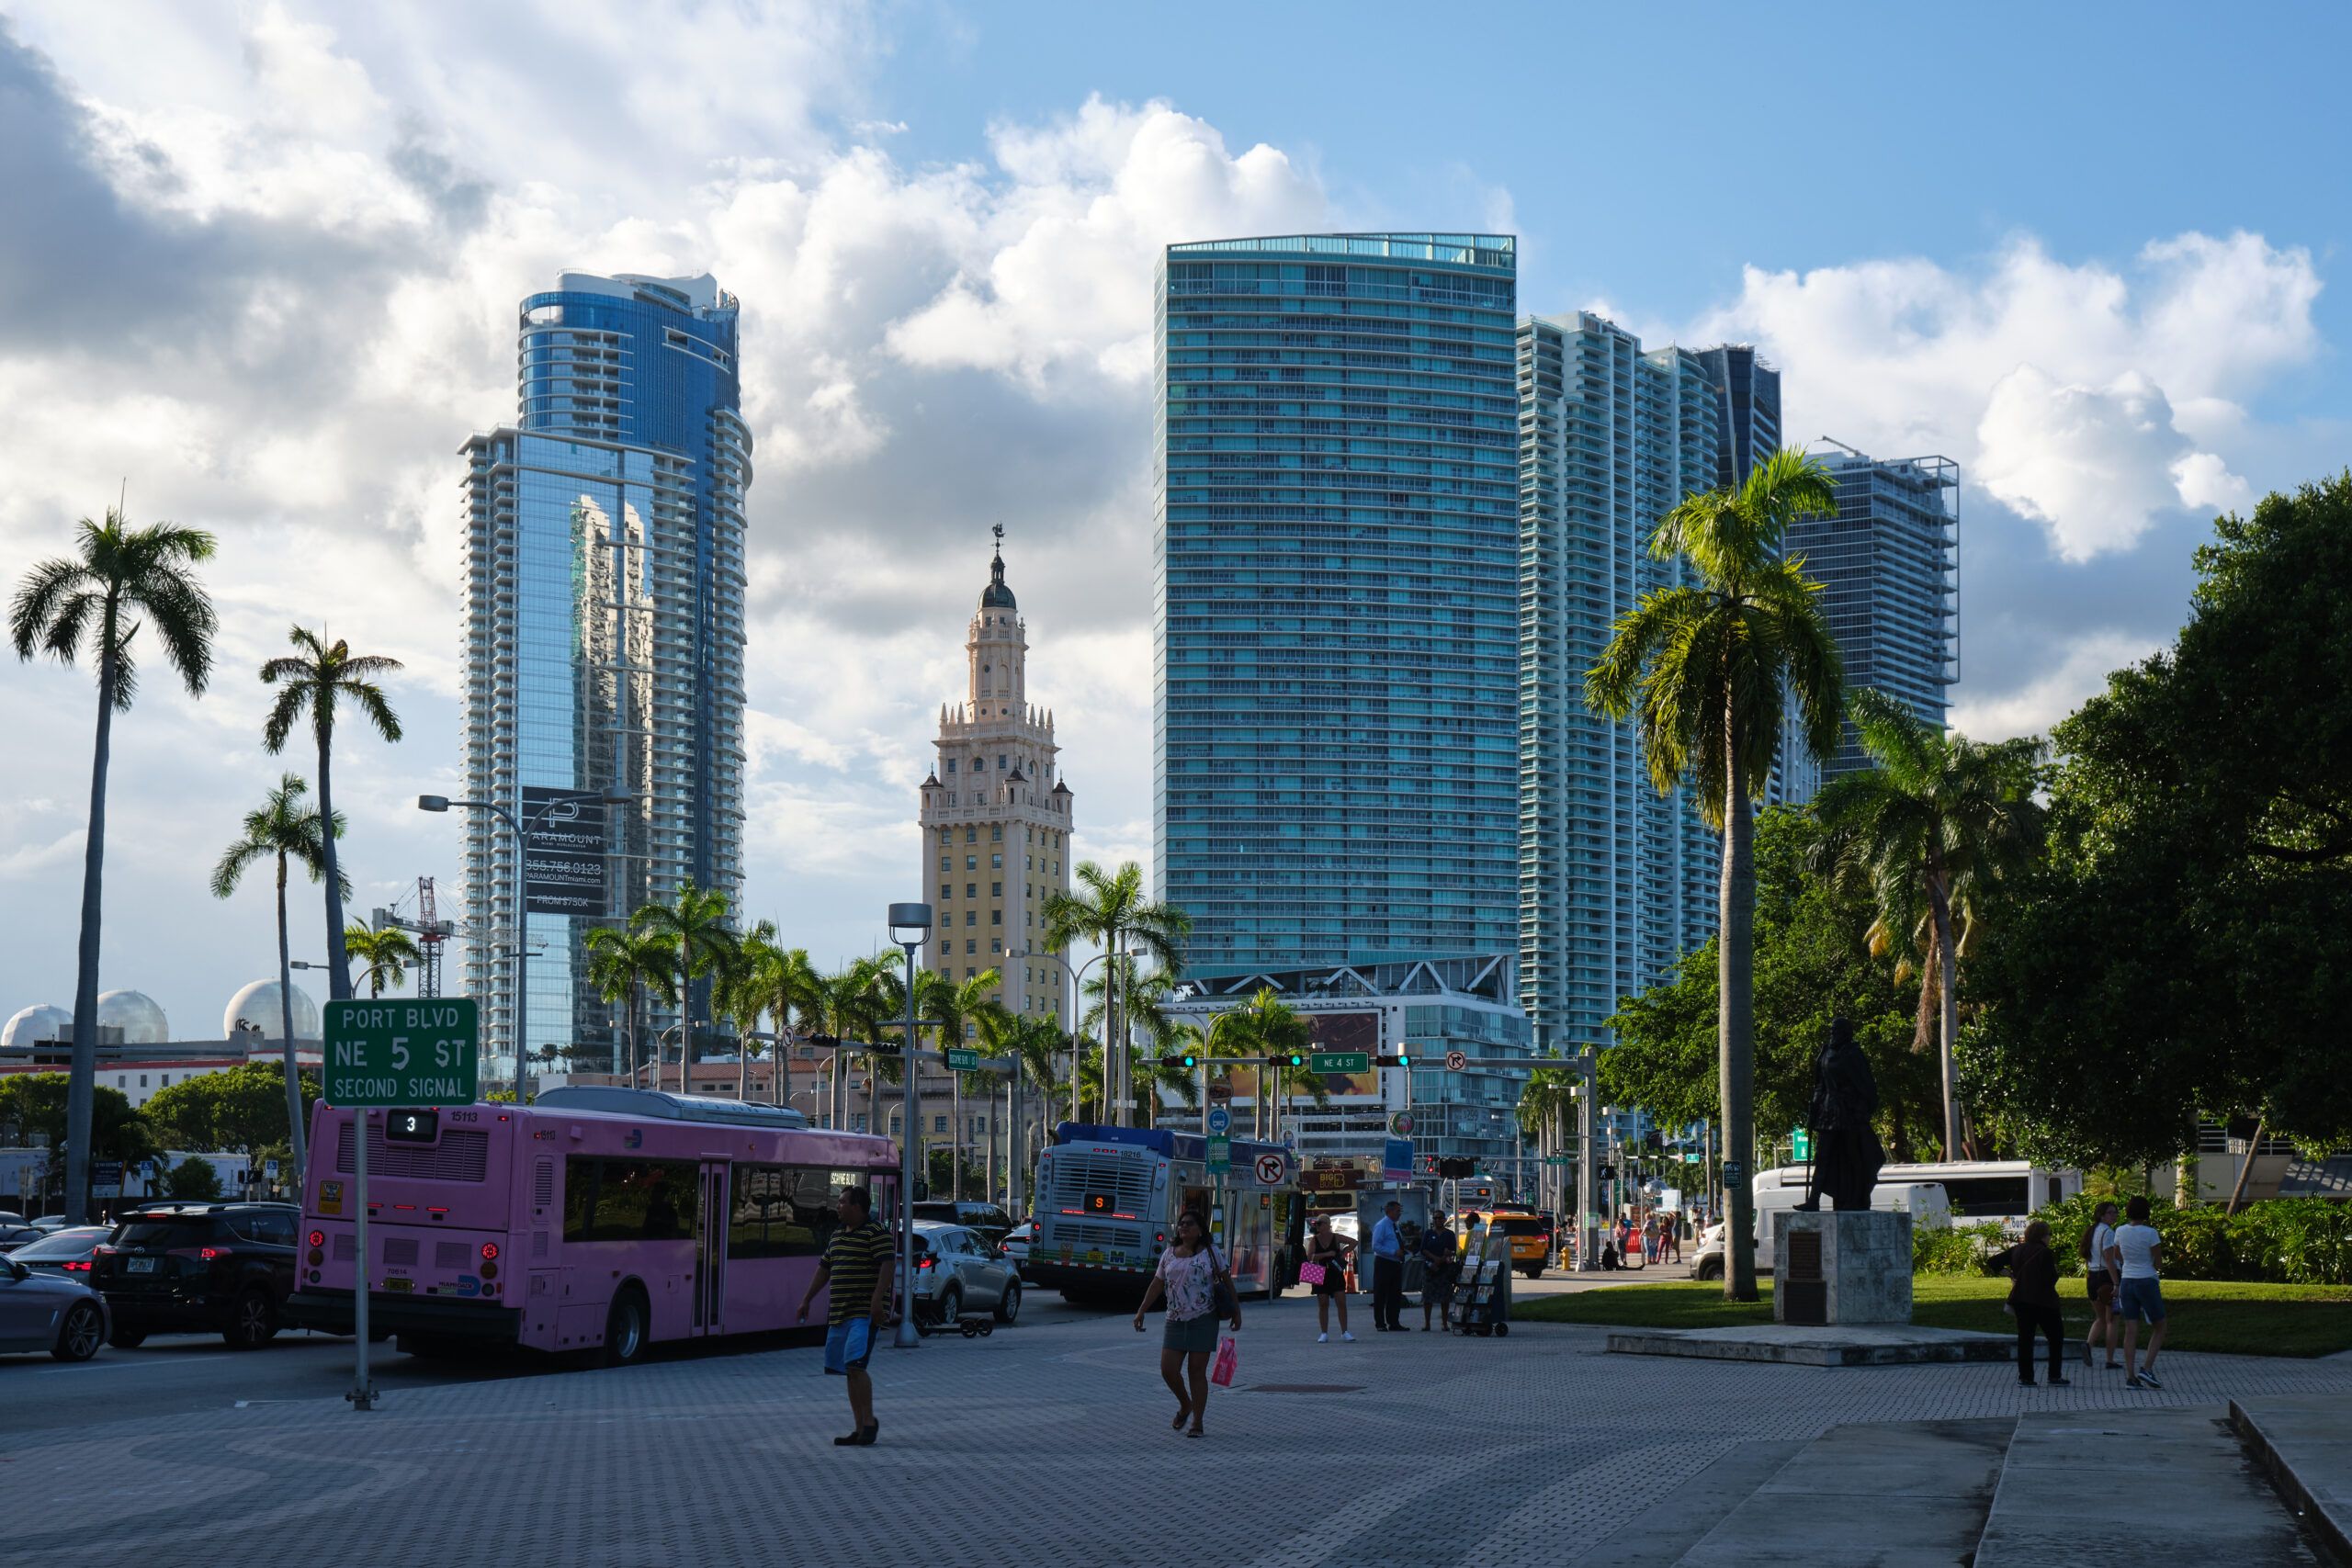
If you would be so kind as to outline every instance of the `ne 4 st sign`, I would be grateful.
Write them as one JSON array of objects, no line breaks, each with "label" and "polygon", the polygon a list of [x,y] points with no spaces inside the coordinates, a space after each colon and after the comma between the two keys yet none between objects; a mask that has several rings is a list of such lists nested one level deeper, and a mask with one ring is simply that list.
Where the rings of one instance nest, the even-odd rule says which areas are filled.
[{"label": "ne 4 st sign", "polygon": [[424,1107],[469,1105],[479,1098],[478,1008],[474,999],[458,998],[408,1000],[354,1000],[326,1003],[324,1014],[324,1073],[322,1095],[330,1104],[349,1107]]}]

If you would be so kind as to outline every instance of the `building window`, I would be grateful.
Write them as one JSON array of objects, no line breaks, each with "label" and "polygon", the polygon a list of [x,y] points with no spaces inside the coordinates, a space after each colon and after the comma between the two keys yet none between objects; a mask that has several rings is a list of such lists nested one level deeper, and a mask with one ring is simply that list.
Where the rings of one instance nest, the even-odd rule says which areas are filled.
[{"label": "building window", "polygon": [[967,872],[977,871],[977,855],[966,855]]},{"label": "building window", "polygon": [[1002,897],[1002,884],[1000,880],[991,884],[991,897]]},{"label": "building window", "polygon": [[977,924],[977,910],[967,910],[966,922],[968,928]]},{"label": "building window", "polygon": [[977,897],[977,883],[967,883],[967,898]]},{"label": "building window", "polygon": [[1001,908],[991,908],[991,926],[1002,926],[1002,912]]},{"label": "building window", "polygon": [[1001,938],[991,938],[991,954],[1001,954],[1003,951]]},{"label": "building window", "polygon": [[996,759],[996,764],[998,771],[1005,771],[1007,767],[1007,759],[1006,754],[999,753]]},{"label": "building window", "polygon": [[952,952],[952,941],[943,941],[940,949],[940,953],[942,957],[949,956]]},{"label": "building window", "polygon": [[948,901],[952,897],[952,885],[943,883],[940,886],[940,897],[943,903]]},{"label": "building window", "polygon": [[948,1116],[942,1114],[934,1117],[934,1134],[943,1134],[948,1133]]},{"label": "building window", "polygon": [[956,760],[953,758],[947,758],[944,765],[946,773],[951,776],[956,773],[957,766]]},{"label": "building window", "polygon": [[951,869],[951,857],[944,854],[940,858],[940,871],[945,872]]},{"label": "building window", "polygon": [[144,1089],[148,1087],[148,1075],[141,1074],[139,1081],[141,1089]]},{"label": "building window", "polygon": [[967,827],[966,830],[965,840],[967,844],[977,842],[977,827]]},{"label": "building window", "polygon": [[[977,953],[977,939],[967,939],[966,951],[967,955]],[[967,977],[971,972],[967,970]]]},{"label": "building window", "polygon": [[1001,870],[1002,866],[1002,857],[1001,853],[991,855],[991,863],[992,869]]},{"label": "building window", "polygon": [[1002,829],[1001,824],[991,826],[991,841],[1002,841]]}]

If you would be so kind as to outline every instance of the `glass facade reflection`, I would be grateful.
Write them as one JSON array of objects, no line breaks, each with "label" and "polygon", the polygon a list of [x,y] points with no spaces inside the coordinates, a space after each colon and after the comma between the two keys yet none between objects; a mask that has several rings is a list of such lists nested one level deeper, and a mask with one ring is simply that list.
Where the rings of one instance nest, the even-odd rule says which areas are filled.
[{"label": "glass facade reflection", "polygon": [[[468,794],[518,808],[521,789],[540,786],[627,794],[633,803],[612,810],[607,910],[615,920],[692,881],[736,896],[741,879],[744,493],[751,479],[751,438],[741,418],[735,365],[738,304],[709,280],[564,275],[558,289],[524,299],[518,322],[519,423],[469,441],[465,755]],[[613,1059],[625,1022],[587,984],[582,954],[586,918],[530,914],[529,1049],[578,1050],[575,1065],[594,1069]],[[467,821],[466,901],[475,924],[511,931],[516,903],[513,845],[496,818],[473,813]],[[514,1039],[510,939],[470,945],[467,988],[484,1002],[484,1043],[495,1076],[511,1076]]]},{"label": "glass facade reflection", "polygon": [[1352,234],[1248,239],[1170,245],[1156,278],[1154,886],[1193,916],[1188,968],[1194,975],[1382,955],[1505,953],[1512,945],[1516,773],[1515,241],[1507,235]]}]

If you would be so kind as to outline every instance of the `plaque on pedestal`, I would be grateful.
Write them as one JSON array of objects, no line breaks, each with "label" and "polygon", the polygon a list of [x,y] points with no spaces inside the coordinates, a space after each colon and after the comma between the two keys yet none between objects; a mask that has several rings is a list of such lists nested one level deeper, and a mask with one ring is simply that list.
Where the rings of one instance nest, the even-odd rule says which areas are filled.
[{"label": "plaque on pedestal", "polygon": [[1909,1213],[1853,1210],[1790,1213],[1782,1215],[1774,1257],[1774,1315],[1777,1322],[1804,1325],[1907,1324],[1912,1309],[1912,1222]]}]

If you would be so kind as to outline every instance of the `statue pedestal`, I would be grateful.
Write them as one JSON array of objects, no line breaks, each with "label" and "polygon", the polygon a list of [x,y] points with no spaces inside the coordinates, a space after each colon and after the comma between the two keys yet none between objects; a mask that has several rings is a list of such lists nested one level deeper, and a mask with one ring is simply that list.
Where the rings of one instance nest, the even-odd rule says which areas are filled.
[{"label": "statue pedestal", "polygon": [[1793,1325],[1908,1324],[1912,1308],[1912,1221],[1909,1213],[1870,1211],[1792,1212],[1779,1215],[1773,1271],[1775,1321]]}]

